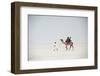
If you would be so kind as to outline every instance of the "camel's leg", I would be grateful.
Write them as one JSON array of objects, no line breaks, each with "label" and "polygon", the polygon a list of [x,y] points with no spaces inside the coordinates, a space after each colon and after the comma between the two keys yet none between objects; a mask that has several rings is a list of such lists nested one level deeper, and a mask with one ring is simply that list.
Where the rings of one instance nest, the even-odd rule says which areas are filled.
[{"label": "camel's leg", "polygon": [[72,48],[74,48],[73,43],[72,44]]},{"label": "camel's leg", "polygon": [[70,50],[72,46],[73,49],[73,45],[70,45]]},{"label": "camel's leg", "polygon": [[74,48],[73,44],[72,47],[73,48]]},{"label": "camel's leg", "polygon": [[72,48],[73,50],[74,46],[73,48],[73,43],[70,44],[70,50]]},{"label": "camel's leg", "polygon": [[66,50],[68,50],[67,45],[66,48],[65,46]]},{"label": "camel's leg", "polygon": [[71,50],[72,46],[73,45],[70,45],[69,50]]},{"label": "camel's leg", "polygon": [[72,48],[73,49],[74,49],[73,42],[71,46]]},{"label": "camel's leg", "polygon": [[72,46],[70,45],[69,51],[70,50]]}]

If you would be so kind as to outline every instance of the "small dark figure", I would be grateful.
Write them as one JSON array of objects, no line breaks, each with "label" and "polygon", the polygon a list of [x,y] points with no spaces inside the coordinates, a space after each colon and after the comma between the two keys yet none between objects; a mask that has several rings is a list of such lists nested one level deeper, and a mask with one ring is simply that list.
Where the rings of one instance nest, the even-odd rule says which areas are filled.
[{"label": "small dark figure", "polygon": [[54,52],[55,50],[58,51],[58,49],[55,41],[53,47],[54,45]]}]

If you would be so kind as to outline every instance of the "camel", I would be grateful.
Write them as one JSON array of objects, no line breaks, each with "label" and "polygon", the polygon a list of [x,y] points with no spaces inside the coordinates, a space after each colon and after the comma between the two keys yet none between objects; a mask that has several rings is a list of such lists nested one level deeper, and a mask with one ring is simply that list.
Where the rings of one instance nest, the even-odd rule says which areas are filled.
[{"label": "camel", "polygon": [[67,47],[65,47],[67,51],[68,47],[67,49],[68,44],[70,46],[69,50],[70,49],[74,47],[73,45],[73,42],[72,41],[68,42],[67,42],[62,39],[60,39],[62,43]]}]

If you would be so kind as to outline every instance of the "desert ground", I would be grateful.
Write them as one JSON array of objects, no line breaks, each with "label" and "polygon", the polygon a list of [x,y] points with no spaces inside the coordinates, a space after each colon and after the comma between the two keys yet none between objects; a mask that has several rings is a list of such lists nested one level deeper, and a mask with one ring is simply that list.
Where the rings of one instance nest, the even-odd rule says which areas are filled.
[{"label": "desert ground", "polygon": [[[78,59],[87,58],[88,56],[88,49],[86,44],[81,42],[74,42],[74,48],[73,48],[66,50],[64,43],[63,45],[59,40],[56,45],[56,48],[53,43],[49,43],[44,45],[42,44],[34,44],[32,48],[30,48],[29,55],[29,56],[28,60],[32,61],[30,60],[37,60],[35,61],[42,60],[55,60],[70,59]],[[69,46],[68,47],[69,49]]]}]

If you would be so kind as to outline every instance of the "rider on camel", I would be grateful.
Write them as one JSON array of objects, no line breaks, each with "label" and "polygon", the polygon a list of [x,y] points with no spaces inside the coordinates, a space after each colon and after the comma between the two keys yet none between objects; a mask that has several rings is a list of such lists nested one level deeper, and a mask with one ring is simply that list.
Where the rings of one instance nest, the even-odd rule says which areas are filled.
[{"label": "rider on camel", "polygon": [[66,41],[64,42],[69,43],[71,42],[71,37],[67,37]]}]

